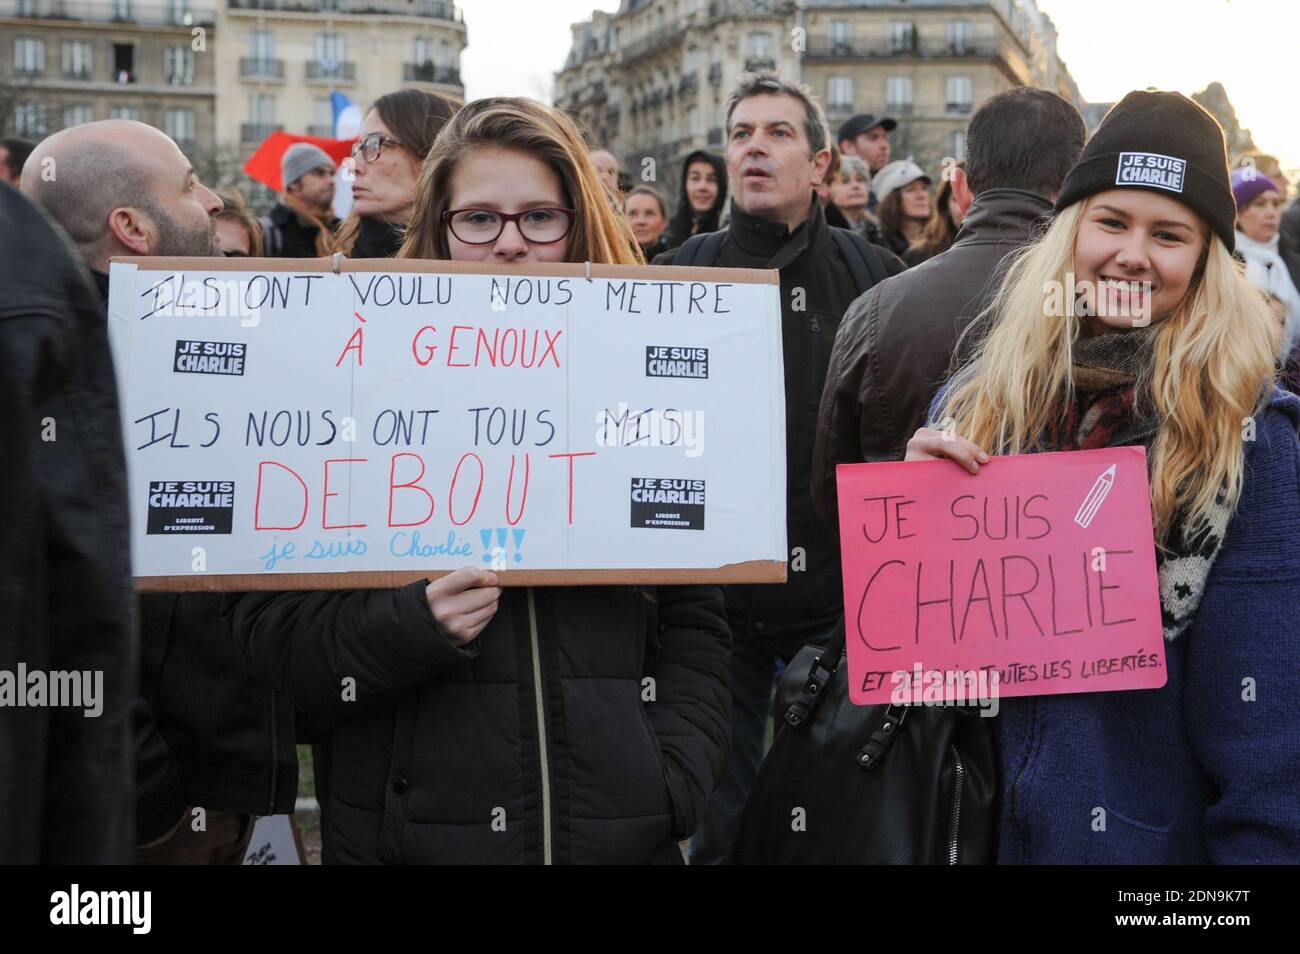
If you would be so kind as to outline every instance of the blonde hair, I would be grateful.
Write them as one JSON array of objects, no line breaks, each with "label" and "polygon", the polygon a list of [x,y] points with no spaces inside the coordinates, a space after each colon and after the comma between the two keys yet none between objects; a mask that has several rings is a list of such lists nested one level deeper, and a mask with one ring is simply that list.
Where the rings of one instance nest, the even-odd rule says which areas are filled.
[{"label": "blonde hair", "polygon": [[[1274,369],[1275,320],[1219,238],[1212,234],[1184,299],[1156,327],[1151,364],[1140,373],[1137,389],[1150,403],[1159,423],[1149,459],[1151,501],[1157,542],[1164,546],[1179,509],[1187,509],[1190,524],[1208,515],[1221,488],[1234,509],[1240,497],[1243,474],[1243,428],[1266,394]],[[970,362],[954,376],[937,417],[992,454],[1017,454],[1035,449],[1053,422],[1062,419],[1075,397],[1072,346],[1083,320],[1075,315],[1073,278],[1075,241],[1089,203],[1080,201],[1062,211],[1040,239],[1014,254],[999,289],[976,325],[992,326]],[[1049,294],[1049,289],[1064,289],[1064,294]]]},{"label": "blonde hair", "polygon": [[417,185],[414,210],[398,258],[450,259],[443,213],[449,206],[452,178],[459,162],[477,148],[496,148],[523,152],[552,167],[561,181],[566,201],[577,213],[566,242],[566,261],[612,264],[639,264],[645,261],[627,222],[611,205],[609,194],[590,159],[578,129],[564,113],[527,98],[494,97],[475,101],[461,108],[445,126],[423,164]]}]

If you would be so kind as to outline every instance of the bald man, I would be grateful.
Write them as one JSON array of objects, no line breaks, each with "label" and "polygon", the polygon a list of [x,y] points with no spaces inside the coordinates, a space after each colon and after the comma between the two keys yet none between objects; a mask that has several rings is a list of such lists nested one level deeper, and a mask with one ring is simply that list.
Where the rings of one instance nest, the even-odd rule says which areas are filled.
[{"label": "bald man", "polygon": [[[146,594],[139,599],[141,662],[135,726],[137,805],[135,863],[240,864],[257,815],[292,812],[296,795],[297,770],[292,705],[247,677],[229,622],[220,615],[221,594]],[[106,307],[109,259],[115,256],[218,256],[215,217],[223,207],[220,199],[200,182],[177,144],[155,128],[134,121],[112,120],[75,126],[43,140],[24,166],[22,191],[42,205],[65,230],[96,277]]]},{"label": "bald man", "polygon": [[220,254],[216,241],[216,215],[223,207],[217,195],[199,182],[189,161],[171,138],[152,126],[129,120],[108,120],[72,126],[41,141],[24,164],[20,190],[48,212],[69,235],[106,295],[108,260],[114,256],[209,256]]}]

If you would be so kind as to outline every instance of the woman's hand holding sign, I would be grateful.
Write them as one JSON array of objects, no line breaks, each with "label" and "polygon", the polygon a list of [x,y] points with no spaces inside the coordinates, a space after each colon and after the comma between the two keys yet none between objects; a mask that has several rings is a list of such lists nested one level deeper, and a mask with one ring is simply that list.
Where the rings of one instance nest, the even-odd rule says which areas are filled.
[{"label": "woman's hand holding sign", "polygon": [[989,455],[976,444],[951,432],[935,430],[927,427],[920,427],[909,441],[906,448],[905,461],[948,459],[955,461],[974,474],[979,474],[980,465],[989,462]]},{"label": "woman's hand holding sign", "polygon": [[430,583],[425,590],[426,601],[438,626],[457,647],[462,649],[468,646],[490,622],[498,608],[501,591],[496,573],[468,566],[459,569]]}]

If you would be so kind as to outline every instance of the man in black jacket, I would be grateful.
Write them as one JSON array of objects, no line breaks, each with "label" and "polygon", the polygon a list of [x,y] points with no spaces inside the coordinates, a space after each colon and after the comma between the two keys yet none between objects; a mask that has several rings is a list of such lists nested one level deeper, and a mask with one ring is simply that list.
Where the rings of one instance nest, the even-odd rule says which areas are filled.
[{"label": "man in black jacket", "polygon": [[333,234],[339,224],[331,205],[334,197],[336,168],[331,157],[320,148],[310,143],[300,142],[289,147],[281,159],[281,170],[285,193],[261,224],[263,230],[265,254],[269,257],[302,258],[320,257],[329,253]]},{"label": "man in black jacket", "polygon": [[[131,718],[138,656],[129,565],[127,501],[117,393],[104,322],[91,279],[73,252],[38,209],[7,184],[0,184],[0,261],[23,265],[7,270],[0,306],[0,443],[5,464],[0,469],[0,767],[0,864],[128,864],[134,835]],[[32,694],[43,683],[44,697]]]},{"label": "man in black jacket", "polygon": [[[734,641],[731,669],[733,705],[732,746],[726,773],[691,848],[691,863],[717,863],[725,856],[761,760],[776,656],[791,656],[805,643],[824,634],[841,615],[841,582],[838,543],[813,513],[809,495],[809,475],[817,406],[838,322],[851,301],[871,282],[857,279],[859,246],[829,229],[813,190],[830,164],[829,136],[822,110],[806,89],[766,73],[745,80],[728,101],[726,162],[733,193],[730,225],[711,260],[695,258],[691,244],[655,258],[655,264],[688,264],[780,270],[787,448],[787,544],[790,548],[789,582],[784,585],[739,585],[726,588],[727,610]],[[878,255],[877,274],[902,272],[902,262],[854,236],[868,255]]]},{"label": "man in black jacket", "polygon": [[1045,90],[1019,87],[994,95],[975,113],[968,127],[966,169],[951,168],[953,195],[969,209],[952,248],[858,298],[845,316],[838,332],[821,402],[813,466],[812,493],[817,510],[832,531],[838,533],[835,468],[838,464],[903,459],[907,441],[925,421],[929,404],[947,376],[958,336],[995,291],[1003,258],[1031,239],[1035,223],[1049,212],[1065,176],[1081,152],[1087,131],[1077,110],[1059,96]]},{"label": "man in black jacket", "polygon": [[[136,709],[137,861],[240,863],[256,815],[292,811],[297,790],[292,708],[245,673],[228,621],[220,615],[220,594],[153,594],[140,597],[142,663]],[[220,200],[198,181],[189,163],[171,138],[144,123],[112,120],[74,126],[42,141],[24,168],[22,189],[67,230],[100,287],[100,333],[108,294],[108,263],[112,256],[215,256],[215,216],[222,208]],[[113,560],[126,561],[124,546]]]}]

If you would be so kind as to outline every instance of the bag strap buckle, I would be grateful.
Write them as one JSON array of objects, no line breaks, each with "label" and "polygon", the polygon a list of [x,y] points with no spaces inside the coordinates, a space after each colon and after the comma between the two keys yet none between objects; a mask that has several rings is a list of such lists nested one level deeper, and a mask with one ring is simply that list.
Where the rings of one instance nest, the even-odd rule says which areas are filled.
[{"label": "bag strap buckle", "polygon": [[808,677],[800,694],[788,708],[784,715],[784,721],[793,728],[799,728],[806,723],[811,716],[819,700],[824,695],[823,691],[835,673],[835,669],[830,669],[822,664],[825,653],[814,658]]},{"label": "bag strap buckle", "polygon": [[875,769],[892,743],[907,716],[908,708],[891,704],[886,709],[881,719],[880,725],[874,730],[870,738],[857,755],[856,760],[860,767],[869,771]]}]

